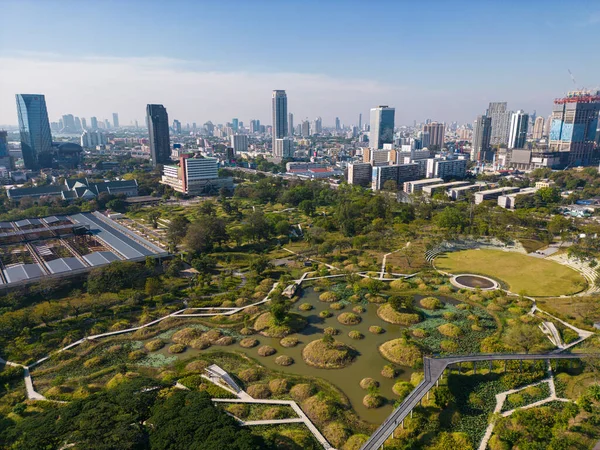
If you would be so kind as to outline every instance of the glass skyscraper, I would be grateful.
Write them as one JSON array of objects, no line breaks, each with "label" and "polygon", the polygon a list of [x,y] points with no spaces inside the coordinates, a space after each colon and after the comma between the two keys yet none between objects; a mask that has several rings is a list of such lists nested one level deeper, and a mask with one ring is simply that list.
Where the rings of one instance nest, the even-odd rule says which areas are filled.
[{"label": "glass skyscraper", "polygon": [[369,146],[374,149],[382,149],[384,144],[393,144],[394,132],[395,109],[385,105],[370,109],[370,125]]},{"label": "glass skyscraper", "polygon": [[273,131],[272,132],[272,148],[275,152],[276,142],[277,139],[282,139],[287,136],[288,130],[287,96],[285,90],[274,90],[272,96]]},{"label": "glass skyscraper", "polygon": [[21,141],[21,147],[24,164],[27,169],[37,169],[40,165],[40,161],[45,161],[52,152],[52,139],[45,99],[44,95],[36,94],[16,94],[17,109],[19,126]]},{"label": "glass skyscraper", "polygon": [[152,163],[155,167],[160,164],[167,164],[171,162],[171,156],[168,115],[165,106],[158,104],[147,104],[147,119]]}]

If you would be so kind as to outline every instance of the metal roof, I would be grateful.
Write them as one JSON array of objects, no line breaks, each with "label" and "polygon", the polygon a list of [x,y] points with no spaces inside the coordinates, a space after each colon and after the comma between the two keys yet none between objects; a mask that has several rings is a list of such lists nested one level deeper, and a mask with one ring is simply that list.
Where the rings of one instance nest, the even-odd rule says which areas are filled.
[{"label": "metal roof", "polygon": [[58,222],[63,221],[68,221],[68,218],[65,216],[52,216],[41,219],[48,225]]},{"label": "metal roof", "polygon": [[6,278],[8,283],[9,283],[41,277],[45,274],[39,264],[20,264],[18,265],[12,266],[4,269],[4,274]]},{"label": "metal roof", "polygon": [[10,222],[0,222],[0,229],[13,229],[13,228]]},{"label": "metal roof", "polygon": [[85,266],[78,258],[72,257],[66,258],[61,258],[51,261],[45,263],[49,271],[54,274],[57,273],[61,273],[79,269],[85,268]]},{"label": "metal roof", "polygon": [[90,264],[90,266],[94,267],[108,264],[114,261],[118,261],[119,259],[115,254],[109,251],[104,251],[100,252],[94,252],[82,257]]},{"label": "metal roof", "polygon": [[18,221],[14,222],[16,226],[20,228],[24,226],[32,225],[36,226],[38,225],[42,225],[42,224],[41,220],[37,219],[25,219]]}]

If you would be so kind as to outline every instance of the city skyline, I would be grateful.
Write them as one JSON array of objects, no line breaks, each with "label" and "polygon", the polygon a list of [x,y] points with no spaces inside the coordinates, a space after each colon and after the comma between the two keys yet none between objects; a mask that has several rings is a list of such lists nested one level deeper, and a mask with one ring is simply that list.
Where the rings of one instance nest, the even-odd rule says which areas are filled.
[{"label": "city skyline", "polygon": [[[319,7],[325,13],[279,24],[268,32],[252,25],[294,12],[294,5],[232,1],[228,6],[204,3],[200,6],[181,1],[168,5],[132,1],[120,6],[116,16],[113,9],[85,3],[70,9],[69,2],[7,1],[2,4],[8,16],[27,16],[32,32],[26,36],[19,33],[19,23],[8,22],[0,32],[0,42],[11,42],[11,46],[0,46],[0,124],[15,126],[17,122],[11,99],[18,93],[32,92],[46,95],[51,122],[65,114],[106,119],[118,110],[121,125],[143,120],[146,103],[162,103],[181,123],[225,122],[236,116],[245,122],[255,118],[268,125],[271,113],[267,95],[275,88],[286,89],[297,124],[306,118],[322,116],[324,126],[334,126],[336,116],[346,125],[357,124],[358,114],[366,114],[376,104],[388,104],[397,108],[396,124],[410,124],[413,120],[470,123],[486,110],[488,102],[508,102],[510,109],[548,115],[552,109],[552,100],[577,87],[595,88],[600,62],[593,58],[595,41],[589,38],[600,28],[599,7],[585,0],[564,4],[554,1],[502,5],[456,2],[450,7],[429,9],[427,32],[423,32],[421,21],[409,21],[401,27],[386,26],[399,15],[422,14],[420,6],[403,2],[379,2],[388,12],[379,15],[376,30],[364,28],[381,8],[366,8],[358,14],[335,0]],[[198,27],[185,27],[201,9],[203,18],[227,14],[233,32],[198,47]],[[148,19],[164,18],[165,26],[177,24],[177,37],[155,36],[142,20],[124,25],[123,19],[132,15]],[[504,30],[502,39],[479,44],[474,37],[492,23]],[[111,19],[114,30],[101,36],[89,33],[89,26]],[[321,43],[323,50],[301,58],[293,56],[301,46]],[[435,58],[426,58],[421,49],[435,44],[439,47]],[[216,25],[209,20],[203,22],[202,35],[209,35]],[[286,38],[278,42],[269,39],[269,34],[286,31]],[[514,55],[515,41],[527,42],[524,51]],[[366,71],[359,61],[365,55],[373,62]],[[512,65],[495,64],[510,54]],[[455,61],[461,61],[459,70],[447,70]],[[556,66],[555,55],[561,54],[561,64]],[[568,69],[575,73],[575,85],[569,76]],[[273,51],[291,45],[286,52]],[[562,20],[567,11],[570,20]]]}]

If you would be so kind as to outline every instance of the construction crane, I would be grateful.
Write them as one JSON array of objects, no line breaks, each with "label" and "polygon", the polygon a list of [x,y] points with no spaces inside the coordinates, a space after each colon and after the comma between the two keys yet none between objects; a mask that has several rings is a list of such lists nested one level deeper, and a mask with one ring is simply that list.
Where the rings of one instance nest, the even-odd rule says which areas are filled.
[{"label": "construction crane", "polygon": [[574,76],[570,70],[569,68],[568,71],[568,72],[575,86],[577,87],[577,84]]}]

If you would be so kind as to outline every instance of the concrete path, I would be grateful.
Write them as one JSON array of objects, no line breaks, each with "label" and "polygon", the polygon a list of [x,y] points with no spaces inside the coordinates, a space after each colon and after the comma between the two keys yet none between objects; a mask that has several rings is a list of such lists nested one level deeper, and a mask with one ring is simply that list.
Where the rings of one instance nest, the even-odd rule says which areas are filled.
[{"label": "concrete path", "polygon": [[405,249],[409,247],[411,242],[407,242],[405,246],[402,248],[383,255],[381,270],[379,280],[384,280],[386,261],[388,256]]}]

